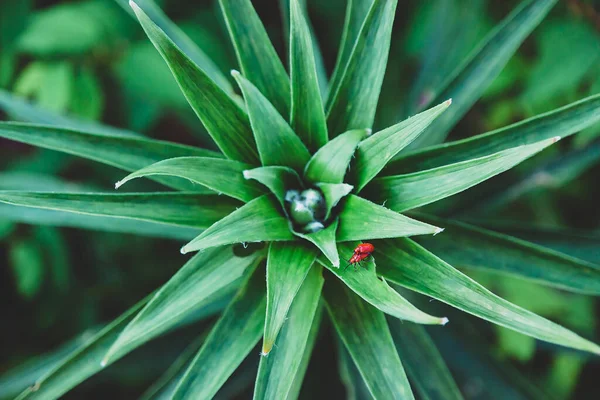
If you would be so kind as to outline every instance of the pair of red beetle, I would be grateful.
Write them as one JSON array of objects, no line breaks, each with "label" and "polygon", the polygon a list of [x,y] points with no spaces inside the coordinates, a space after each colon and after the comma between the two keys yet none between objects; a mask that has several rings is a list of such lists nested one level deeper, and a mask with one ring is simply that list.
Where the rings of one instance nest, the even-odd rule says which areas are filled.
[{"label": "pair of red beetle", "polygon": [[351,265],[356,266],[356,264],[362,265],[360,263],[374,252],[375,248],[373,244],[367,243],[361,243],[354,249],[354,253],[350,259],[348,264],[345,268],[344,271]]}]

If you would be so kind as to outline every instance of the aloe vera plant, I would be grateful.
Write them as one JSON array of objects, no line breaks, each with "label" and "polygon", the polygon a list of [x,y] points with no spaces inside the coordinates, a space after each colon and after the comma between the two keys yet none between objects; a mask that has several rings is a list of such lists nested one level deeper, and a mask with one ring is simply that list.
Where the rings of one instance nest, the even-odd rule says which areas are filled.
[{"label": "aloe vera plant", "polygon": [[[194,254],[163,286],[32,376],[18,399],[57,398],[142,345],[190,321],[207,317],[206,309],[226,303],[215,324],[195,341],[147,394],[148,398],[205,399],[214,397],[246,358],[259,363],[254,385],[254,399],[297,399],[323,319],[328,318],[340,343],[338,354],[341,374],[349,392],[379,399],[414,399],[413,390],[428,399],[458,399],[463,397],[433,339],[444,336],[453,317],[420,310],[402,288],[431,297],[471,315],[542,341],[598,355],[600,346],[576,333],[496,295],[451,265],[490,269],[576,293],[600,295],[600,266],[512,236],[426,212],[403,214],[460,193],[511,168],[551,146],[562,137],[572,135],[600,120],[600,96],[593,96],[515,124],[463,140],[443,143],[448,133],[483,93],[527,36],[550,10],[557,0],[525,0],[496,27],[412,117],[380,130],[372,130],[389,53],[397,0],[349,0],[342,41],[333,75],[325,76],[320,53],[301,1],[287,1],[289,68],[280,60],[250,0],[219,0],[239,65],[229,78],[149,0],[128,3],[147,36],[167,64],[187,101],[220,151],[155,140],[127,131],[42,113],[15,99],[0,97],[1,106],[27,117],[31,122],[0,122],[0,137],[93,160],[125,171],[115,193],[0,191],[0,202],[15,206],[14,219],[31,209],[45,210],[56,218],[70,214],[75,226],[155,235],[181,240],[181,254]],[[164,192],[125,193],[130,180],[148,178],[164,186]],[[363,241],[374,244],[375,252],[359,267],[346,265],[356,246]],[[260,355],[252,350],[260,343]]]}]

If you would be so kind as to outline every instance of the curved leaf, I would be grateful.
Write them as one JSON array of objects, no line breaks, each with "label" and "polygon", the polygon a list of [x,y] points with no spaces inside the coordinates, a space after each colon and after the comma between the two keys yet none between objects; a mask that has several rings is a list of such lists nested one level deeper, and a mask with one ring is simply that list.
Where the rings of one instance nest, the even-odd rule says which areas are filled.
[{"label": "curved leaf", "polygon": [[423,239],[418,241],[430,250],[449,263],[462,267],[488,269],[493,271],[505,273],[532,280],[542,284],[553,286],[565,290],[594,295],[600,295],[600,266],[580,260],[540,246],[509,236],[464,223],[435,218],[428,216],[422,216],[425,221],[443,224],[447,231],[433,240]]},{"label": "curved leaf", "polygon": [[393,240],[387,240],[377,244],[380,273],[386,278],[403,286],[439,300],[464,311],[494,323],[535,338],[573,348],[600,354],[600,347],[563,327],[511,303],[495,295],[465,275],[409,239],[400,238]]},{"label": "curved leaf", "polygon": [[310,157],[310,154],[300,139],[294,132],[285,120],[263,94],[249,81],[236,71],[232,71],[232,75],[236,80],[241,89],[246,103],[260,158],[263,166],[277,165],[289,167],[300,172]]},{"label": "curved leaf", "polygon": [[279,334],[280,344],[266,357],[261,357],[258,373],[254,390],[254,399],[279,399],[296,398],[289,395],[294,391],[293,385],[299,374],[304,374],[301,370],[306,350],[310,354],[310,341],[316,334],[315,326],[318,327],[321,313],[318,307],[324,280],[321,267],[314,265],[308,273],[294,299],[285,322]]},{"label": "curved leaf", "polygon": [[455,73],[448,78],[444,86],[432,103],[436,104],[451,97],[456,105],[430,125],[426,132],[413,142],[408,148],[422,147],[443,142],[449,132],[479,98],[503,68],[525,39],[544,18],[558,0],[525,0],[496,27],[483,41],[481,45],[456,69]]},{"label": "curved leaf", "polygon": [[291,242],[271,242],[267,262],[267,307],[262,350],[262,355],[266,356],[271,350],[288,313],[290,306],[307,275],[316,257],[317,253],[315,249],[306,244]]},{"label": "curved leaf", "polygon": [[326,121],[319,86],[310,30],[308,24],[298,0],[290,0],[290,66],[291,88],[291,112],[290,125],[306,145],[309,150],[313,153],[327,143],[328,138]]},{"label": "curved leaf", "polygon": [[392,29],[397,4],[397,0],[374,0],[361,28],[337,86],[333,86],[327,102],[327,118],[329,134],[334,137],[343,132],[353,129],[363,129],[372,127],[386,67],[390,45]]},{"label": "curved leaf", "polygon": [[219,0],[220,5],[231,37],[242,72],[258,89],[278,111],[282,116],[289,116],[290,104],[290,83],[289,78],[269,38],[265,29],[250,0]]},{"label": "curved leaf", "polygon": [[[184,145],[158,140],[101,134],[56,127],[12,122],[0,122],[0,137],[39,147],[58,151],[99,162],[129,171],[137,170],[155,162],[170,158],[183,156],[220,157],[219,153]],[[172,187],[183,190],[190,189],[191,185],[187,182],[175,181],[160,179],[160,182]]]},{"label": "curved leaf", "polygon": [[258,164],[258,155],[247,115],[228,94],[223,91],[214,81],[186,55],[172,41],[134,2],[130,3],[144,30],[171,70],[188,102],[202,122],[206,129],[223,153],[229,158],[252,164]]},{"label": "curved leaf", "polygon": [[327,208],[325,217],[326,221],[330,217],[332,209],[337,206],[340,200],[346,196],[352,191],[354,187],[350,185],[343,183],[336,184],[326,183],[317,183],[316,186],[320,189],[324,196]]},{"label": "curved leaf", "polygon": [[414,399],[409,383],[394,345],[391,334],[383,313],[368,304],[354,294],[340,282],[333,280],[328,280],[324,290],[327,310],[338,333],[355,363],[372,395],[376,398],[397,399]]},{"label": "curved leaf", "polygon": [[232,160],[201,157],[179,157],[168,159],[155,163],[130,174],[115,184],[116,188],[131,180],[136,178],[160,175],[161,176],[171,176],[186,179],[194,183],[205,186],[217,192],[247,202],[265,193],[261,186],[244,178],[243,172],[252,166]]},{"label": "curved leaf", "polygon": [[[378,278],[376,274],[375,263],[372,259],[365,262],[366,267],[356,267],[352,269],[348,269],[349,265],[342,269],[331,265],[320,257],[318,257],[318,261],[327,268],[349,288],[366,301],[375,307],[384,312],[397,318],[423,324],[439,324],[443,325],[448,322],[447,318],[440,318],[429,315],[419,310],[389,286],[385,280]],[[345,255],[350,258],[357,243],[343,243],[338,245],[338,250],[340,254]]]},{"label": "curved leaf", "polygon": [[511,168],[556,142],[560,138],[553,138],[529,145],[525,145],[502,151],[483,157],[418,172],[402,175],[388,176],[375,179],[367,188],[369,198],[375,202],[385,202],[386,206],[393,210],[400,212],[428,204],[460,192]]},{"label": "curved leaf", "polygon": [[184,265],[173,277],[156,292],[148,303],[126,327],[104,357],[105,362],[118,358],[164,332],[186,318],[191,312],[212,295],[218,293],[230,284],[240,278],[262,256],[262,252],[257,252],[247,257],[236,257],[231,247],[220,247],[197,254]]},{"label": "curved leaf", "polygon": [[360,141],[372,131],[369,129],[356,129],[344,133],[335,138],[330,141],[312,156],[304,169],[304,177],[308,180],[314,183],[342,183],[351,160]]},{"label": "curved leaf", "polygon": [[291,233],[288,220],[279,213],[278,206],[270,196],[265,195],[249,202],[229,215],[216,222],[201,234],[183,247],[181,251],[183,254],[212,247],[235,243],[246,242],[288,240],[293,240],[294,236]]},{"label": "curved leaf", "polygon": [[366,200],[354,195],[349,195],[339,216],[340,224],[337,235],[337,241],[343,241],[388,238],[417,235],[437,234],[443,231],[443,228],[436,227],[410,218],[389,209]]},{"label": "curved leaf", "polygon": [[313,233],[303,234],[295,232],[294,234],[314,244],[323,254],[334,267],[340,267],[340,261],[336,241],[336,233],[338,225],[338,219],[333,220],[326,228]]},{"label": "curved leaf", "polygon": [[241,203],[235,200],[213,195],[203,195],[192,193],[137,193],[120,195],[100,193],[69,193],[0,191],[0,203],[45,209],[65,211],[89,215],[107,216],[139,220],[173,225],[203,228],[207,227],[231,213]]},{"label": "curved leaf", "polygon": [[463,398],[441,355],[424,328],[415,324],[403,324],[399,321],[388,317],[388,324],[397,350],[404,363],[408,375],[415,388],[422,398],[430,400],[459,400]]},{"label": "curved leaf", "polygon": [[358,192],[375,177],[396,154],[419,136],[424,130],[428,126],[441,114],[449,107],[452,101],[448,100],[439,105],[374,134],[365,139],[358,145],[356,159],[356,165],[352,170],[355,177],[356,187]]},{"label": "curved leaf", "polygon": [[260,167],[250,170],[243,171],[244,178],[256,180],[268,188],[275,196],[283,208],[287,190],[292,189],[299,190],[303,186],[297,173],[293,169],[279,166],[268,166],[264,167]]},{"label": "curved leaf", "polygon": [[438,167],[485,156],[519,146],[533,144],[540,141],[557,137],[566,137],[582,130],[600,120],[600,94],[577,101],[557,109],[499,129],[468,138],[431,147],[404,155],[389,163],[383,171],[387,175],[414,172]]},{"label": "curved leaf", "polygon": [[242,287],[209,334],[201,348],[177,386],[172,399],[209,399],[213,396],[244,359],[261,337],[264,324],[265,306],[265,299],[264,268],[258,268],[252,275],[246,284]]}]

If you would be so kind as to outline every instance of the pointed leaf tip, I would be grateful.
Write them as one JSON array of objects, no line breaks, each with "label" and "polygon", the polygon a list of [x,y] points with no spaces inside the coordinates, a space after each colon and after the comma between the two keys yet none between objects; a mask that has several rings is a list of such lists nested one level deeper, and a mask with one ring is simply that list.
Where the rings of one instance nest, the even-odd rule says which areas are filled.
[{"label": "pointed leaf tip", "polygon": [[231,76],[235,78],[238,78],[236,77],[240,76],[240,72],[234,69],[233,68],[230,72]]},{"label": "pointed leaf tip", "polygon": [[561,141],[561,136],[557,136],[553,137],[553,143],[555,143],[559,141],[560,139]]},{"label": "pointed leaf tip", "polygon": [[434,233],[433,232],[433,236],[435,236],[440,233],[444,231],[445,228],[443,228],[437,227]]},{"label": "pointed leaf tip", "polygon": [[442,319],[441,317],[441,325],[444,326],[449,322],[449,319],[447,317],[443,317]]}]

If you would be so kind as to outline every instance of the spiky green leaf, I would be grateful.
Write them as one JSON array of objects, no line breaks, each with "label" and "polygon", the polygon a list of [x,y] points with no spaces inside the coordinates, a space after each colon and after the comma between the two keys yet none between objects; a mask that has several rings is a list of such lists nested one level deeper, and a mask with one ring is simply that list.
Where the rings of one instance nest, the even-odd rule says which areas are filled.
[{"label": "spiky green leaf", "polygon": [[196,184],[202,185],[219,193],[247,202],[263,194],[265,190],[256,182],[246,180],[243,173],[251,165],[232,160],[203,157],[179,157],[163,160],[129,174],[114,185],[118,188],[132,179],[153,176],[168,176],[186,179]]},{"label": "spiky green leaf", "polygon": [[320,318],[319,302],[323,284],[322,267],[315,265],[309,271],[294,299],[285,322],[279,334],[279,343],[267,357],[261,357],[254,393],[254,399],[287,399],[293,391],[293,387],[299,373],[303,373],[301,366],[303,360],[306,356],[305,352],[311,350],[309,341],[314,339],[315,334]]},{"label": "spiky green leaf", "polygon": [[290,125],[306,145],[309,150],[313,153],[326,144],[328,139],[327,128],[323,104],[320,92],[310,30],[302,8],[298,0],[290,0],[291,21],[290,36],[290,55],[291,99],[291,110]]},{"label": "spiky green leaf", "polygon": [[312,183],[342,183],[351,160],[359,143],[370,133],[370,129],[356,129],[344,133],[330,141],[312,156],[309,161],[304,170],[304,177]]},{"label": "spiky green leaf", "polygon": [[275,166],[267,166],[265,167],[260,167],[250,170],[243,171],[243,176],[247,179],[253,179],[265,186],[273,193],[283,208],[287,190],[296,190],[302,189],[302,184],[298,175],[293,169],[287,167]]},{"label": "spiky green leaf", "polygon": [[278,205],[272,197],[265,195],[251,201],[215,223],[181,249],[182,253],[200,250],[221,245],[244,242],[291,240],[295,237],[291,233],[288,220],[279,212]]},{"label": "spiky green leaf", "polygon": [[397,0],[374,0],[359,33],[347,63],[344,68],[338,85],[332,88],[327,103],[327,117],[329,136],[334,137],[347,130],[371,128],[373,124],[381,87],[386,69]]},{"label": "spiky green leaf", "polygon": [[267,309],[262,350],[263,355],[267,355],[271,351],[280,330],[285,320],[293,300],[310,270],[317,255],[316,249],[306,244],[290,242],[271,242],[269,249],[267,264]]},{"label": "spiky green leaf", "polygon": [[257,268],[246,284],[244,284],[211,331],[203,345],[179,383],[172,398],[176,400],[181,399],[207,399],[213,396],[244,359],[259,340],[263,331],[266,304],[265,293],[264,268]]},{"label": "spiky green leaf", "polygon": [[250,0],[219,0],[220,5],[234,46],[239,64],[243,73],[258,89],[278,111],[282,116],[289,117],[290,107],[290,83],[288,75],[271,42],[263,25]]},{"label": "spiky green leaf", "polygon": [[509,302],[497,296],[411,240],[402,238],[387,240],[377,244],[380,273],[388,279],[401,285],[434,298],[489,321],[535,338],[573,348],[600,354],[600,347],[563,327]]},{"label": "spiky green leaf", "polygon": [[294,234],[313,243],[323,254],[334,267],[339,267],[340,261],[336,241],[336,235],[338,224],[338,219],[333,220],[326,228],[313,233],[303,234],[295,232]]},{"label": "spiky green leaf", "polygon": [[394,345],[384,314],[361,299],[339,281],[329,280],[324,289],[327,310],[338,333],[360,372],[366,384],[374,398],[407,399],[414,399],[409,383]]},{"label": "spiky green leaf", "polygon": [[556,142],[560,138],[552,138],[532,144],[520,146],[502,151],[486,156],[409,174],[388,176],[375,179],[367,188],[368,192],[368,198],[375,202],[385,202],[386,207],[399,212],[419,207],[456,194],[511,168]]},{"label": "spiky green leaf", "polygon": [[190,105],[194,110],[215,142],[224,154],[229,158],[252,164],[258,164],[258,156],[251,128],[246,114],[230,96],[226,93],[170,39],[168,35],[160,28],[134,2],[130,3],[144,30],[169,67]]},{"label": "spiky green leaf", "polygon": [[424,134],[412,143],[409,148],[423,147],[443,142],[449,132],[479,98],[494,79],[502,70],[508,61],[531,32],[544,18],[558,0],[525,0],[506,17],[483,41],[477,50],[473,51],[470,55],[445,82],[444,87],[432,103],[436,104],[449,98],[453,99],[455,105],[429,126]]},{"label": "spiky green leaf", "polygon": [[276,165],[289,167],[300,172],[310,157],[308,150],[286,121],[263,94],[249,81],[236,71],[232,71],[233,75],[241,89],[247,106],[262,165],[267,166]]},{"label": "spiky green leaf", "polygon": [[326,211],[325,220],[329,219],[332,209],[337,206],[340,200],[346,196],[352,191],[354,187],[350,185],[343,183],[334,184],[330,183],[317,183],[316,185],[321,191],[325,199],[326,205]]}]

